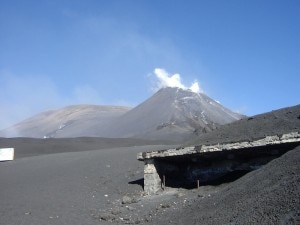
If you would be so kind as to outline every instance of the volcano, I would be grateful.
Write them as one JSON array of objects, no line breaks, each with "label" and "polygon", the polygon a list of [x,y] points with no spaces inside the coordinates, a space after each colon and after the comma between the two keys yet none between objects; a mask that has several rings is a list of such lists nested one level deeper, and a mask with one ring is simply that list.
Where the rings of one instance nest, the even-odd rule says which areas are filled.
[{"label": "volcano", "polygon": [[[210,131],[221,125],[233,122],[242,118],[243,116],[231,111],[207,96],[205,94],[192,92],[191,90],[186,90],[179,88],[173,88],[167,87],[160,90],[147,100],[123,115],[115,120],[105,130],[105,135],[112,137],[131,137],[152,139],[179,140],[181,141],[187,139],[192,136],[195,132],[205,133]],[[104,134],[98,134],[101,136]]]},{"label": "volcano", "polygon": [[33,137],[52,137],[56,138],[67,137],[80,137],[84,136],[97,137],[122,138],[137,138],[151,140],[170,140],[183,141],[189,139],[196,134],[206,133],[221,125],[230,123],[244,117],[245,116],[233,112],[212,99],[206,95],[201,93],[196,93],[192,91],[179,88],[172,88],[169,87],[161,89],[151,97],[139,105],[132,109],[124,107],[116,107],[92,106],[88,105],[82,106],[71,106],[59,110],[42,113],[18,124],[1,133],[17,130],[18,136]]}]

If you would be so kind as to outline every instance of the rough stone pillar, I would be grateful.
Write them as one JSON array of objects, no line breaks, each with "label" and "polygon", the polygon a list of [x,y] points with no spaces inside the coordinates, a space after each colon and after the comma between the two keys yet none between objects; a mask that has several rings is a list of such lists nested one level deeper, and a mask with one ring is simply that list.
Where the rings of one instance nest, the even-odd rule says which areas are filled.
[{"label": "rough stone pillar", "polygon": [[144,162],[144,189],[145,193],[149,195],[154,194],[161,190],[161,180],[157,171],[155,165],[154,159],[145,159]]}]

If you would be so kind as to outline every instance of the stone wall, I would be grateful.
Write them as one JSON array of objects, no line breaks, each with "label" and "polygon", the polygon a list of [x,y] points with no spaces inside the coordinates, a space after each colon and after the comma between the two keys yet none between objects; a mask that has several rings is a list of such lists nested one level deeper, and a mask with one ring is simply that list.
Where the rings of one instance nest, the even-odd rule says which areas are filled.
[{"label": "stone wall", "polygon": [[169,185],[171,187],[196,187],[196,183],[200,178],[200,183],[207,182],[214,176],[213,178],[219,178],[229,173],[238,171],[242,174],[258,168],[289,150],[300,144],[300,134],[296,132],[280,135],[270,136],[258,140],[232,143],[227,143],[215,145],[209,145],[195,146],[177,149],[169,149],[167,150],[138,153],[138,160],[144,160],[144,190],[146,194],[154,194],[162,190],[163,186],[162,183]]},{"label": "stone wall", "polygon": [[156,166],[155,160],[153,159],[146,159],[144,162],[144,190],[146,194],[153,194],[159,192],[161,189],[161,179],[158,173]]}]

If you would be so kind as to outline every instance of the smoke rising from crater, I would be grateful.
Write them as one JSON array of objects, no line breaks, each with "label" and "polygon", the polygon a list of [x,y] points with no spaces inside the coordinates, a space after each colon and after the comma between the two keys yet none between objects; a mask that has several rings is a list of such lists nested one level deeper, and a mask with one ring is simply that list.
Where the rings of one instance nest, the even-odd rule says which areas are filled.
[{"label": "smoke rising from crater", "polygon": [[169,74],[165,69],[159,68],[155,68],[154,70],[154,74],[158,80],[156,85],[156,89],[158,89],[166,87],[174,87],[181,88],[187,90],[189,89],[190,90],[196,93],[198,93],[203,92],[199,85],[198,81],[194,81],[189,88],[182,83],[180,74],[177,73],[172,75],[173,74]]}]

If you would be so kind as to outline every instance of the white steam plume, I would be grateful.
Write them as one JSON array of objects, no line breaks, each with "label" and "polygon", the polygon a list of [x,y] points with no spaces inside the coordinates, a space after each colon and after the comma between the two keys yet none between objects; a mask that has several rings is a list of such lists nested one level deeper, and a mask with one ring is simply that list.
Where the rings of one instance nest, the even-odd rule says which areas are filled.
[{"label": "white steam plume", "polygon": [[197,93],[201,93],[203,92],[199,85],[199,84],[197,81],[193,82],[191,86],[190,87],[186,87],[181,81],[181,79],[180,74],[177,73],[172,75],[170,74],[165,70],[161,68],[155,68],[154,73],[156,77],[158,80],[157,85],[157,89],[163,88],[166,87],[177,87],[186,90],[190,90],[193,92]]}]

